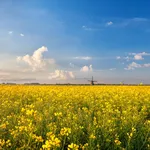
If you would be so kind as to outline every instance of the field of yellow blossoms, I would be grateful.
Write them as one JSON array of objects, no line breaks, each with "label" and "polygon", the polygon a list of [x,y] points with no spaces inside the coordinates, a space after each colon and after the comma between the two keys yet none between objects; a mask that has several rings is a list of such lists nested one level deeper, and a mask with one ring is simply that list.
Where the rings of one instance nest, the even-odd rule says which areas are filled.
[{"label": "field of yellow blossoms", "polygon": [[11,86],[7,85],[1,85],[0,88],[0,149],[7,150],[150,150],[150,86],[31,86],[15,85]]}]

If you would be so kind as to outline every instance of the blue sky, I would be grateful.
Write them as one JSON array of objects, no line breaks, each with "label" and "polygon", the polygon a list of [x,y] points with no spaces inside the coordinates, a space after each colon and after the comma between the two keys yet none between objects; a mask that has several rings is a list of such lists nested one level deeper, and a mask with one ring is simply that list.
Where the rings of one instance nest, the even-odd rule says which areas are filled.
[{"label": "blue sky", "polygon": [[81,82],[87,82],[84,80],[78,80],[77,78],[91,77],[93,75],[98,82],[109,83],[118,83],[122,81],[126,83],[140,83],[138,82],[150,83],[149,74],[150,76],[150,46],[149,42],[150,36],[150,9],[149,11],[150,1],[134,0],[126,0],[122,1],[118,0],[60,0],[28,0],[24,1],[16,0],[1,0],[0,5],[0,57],[1,61],[0,68],[0,79],[2,80],[11,81],[16,80],[20,81],[25,79],[26,81],[35,78],[39,82],[53,83],[60,82],[70,82],[74,83]]}]

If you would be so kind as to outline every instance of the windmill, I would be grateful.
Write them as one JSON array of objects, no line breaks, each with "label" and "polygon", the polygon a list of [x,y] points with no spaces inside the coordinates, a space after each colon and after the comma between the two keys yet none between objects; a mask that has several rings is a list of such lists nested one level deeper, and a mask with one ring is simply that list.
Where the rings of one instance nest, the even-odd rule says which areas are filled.
[{"label": "windmill", "polygon": [[98,82],[93,80],[93,75],[92,78],[74,78],[77,79],[86,79],[89,83],[90,81],[90,85],[94,85],[96,83],[94,82]]},{"label": "windmill", "polygon": [[98,82],[93,80],[93,75],[91,80],[87,80],[90,82],[90,85],[94,85],[95,82]]}]

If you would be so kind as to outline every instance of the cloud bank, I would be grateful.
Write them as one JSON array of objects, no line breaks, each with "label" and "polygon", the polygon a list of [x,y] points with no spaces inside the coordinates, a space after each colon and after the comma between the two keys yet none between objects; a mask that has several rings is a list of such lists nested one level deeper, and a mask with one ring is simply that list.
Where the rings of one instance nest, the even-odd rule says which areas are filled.
[{"label": "cloud bank", "polygon": [[73,73],[74,72],[69,71],[59,70],[55,70],[55,72],[51,73],[50,74],[48,78],[51,80],[53,79],[58,80],[64,80],[76,78],[75,77]]},{"label": "cloud bank", "polygon": [[136,68],[146,68],[150,67],[150,63],[146,64],[139,64],[135,62],[133,62],[127,66],[128,67],[123,69],[128,70],[134,70]]},{"label": "cloud bank", "polygon": [[28,54],[24,56],[18,56],[17,59],[18,62],[22,62],[21,61],[26,63],[30,68],[31,66],[32,71],[43,70],[46,65],[49,64],[54,64],[55,62],[55,60],[53,59],[44,59],[43,57],[43,53],[48,51],[47,47],[43,46],[42,47],[34,51],[33,55],[29,56],[31,55]]}]

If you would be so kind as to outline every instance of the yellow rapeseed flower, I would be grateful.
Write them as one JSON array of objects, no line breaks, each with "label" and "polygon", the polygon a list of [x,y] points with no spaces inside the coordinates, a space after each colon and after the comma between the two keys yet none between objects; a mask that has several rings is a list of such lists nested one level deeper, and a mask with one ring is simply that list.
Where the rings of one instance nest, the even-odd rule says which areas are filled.
[{"label": "yellow rapeseed flower", "polygon": [[67,128],[65,127],[61,129],[60,134],[63,136],[68,136],[71,132],[71,128]]},{"label": "yellow rapeseed flower", "polygon": [[92,139],[96,139],[96,136],[93,134],[91,134],[89,138]]},{"label": "yellow rapeseed flower", "polygon": [[72,142],[69,146],[68,144],[68,150],[78,150],[79,148],[79,146],[73,143]]}]

